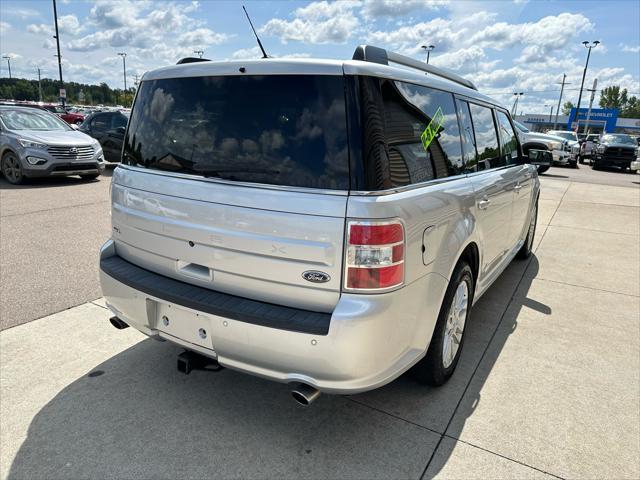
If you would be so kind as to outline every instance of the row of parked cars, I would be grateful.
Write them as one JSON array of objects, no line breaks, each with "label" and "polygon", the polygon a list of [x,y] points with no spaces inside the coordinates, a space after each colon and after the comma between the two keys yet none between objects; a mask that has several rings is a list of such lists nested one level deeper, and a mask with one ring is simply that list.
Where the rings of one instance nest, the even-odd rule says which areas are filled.
[{"label": "row of parked cars", "polygon": [[[594,169],[609,167],[619,168],[623,171],[629,171],[634,172],[640,169],[639,155],[638,151],[640,139],[624,134],[612,133],[580,135],[573,131],[565,130],[551,130],[544,133],[532,132],[519,122],[515,122],[523,149],[538,149],[547,150],[552,152],[554,164],[577,168],[579,163],[587,163]],[[539,169],[539,173],[546,171],[546,167]]]},{"label": "row of parked cars", "polygon": [[106,162],[118,162],[128,118],[127,114],[120,110],[96,111],[79,119],[80,114],[66,111],[63,107],[35,104],[26,105],[0,104],[0,168],[6,180],[13,184],[21,184],[25,178],[76,175],[86,179],[96,179],[104,169]]}]

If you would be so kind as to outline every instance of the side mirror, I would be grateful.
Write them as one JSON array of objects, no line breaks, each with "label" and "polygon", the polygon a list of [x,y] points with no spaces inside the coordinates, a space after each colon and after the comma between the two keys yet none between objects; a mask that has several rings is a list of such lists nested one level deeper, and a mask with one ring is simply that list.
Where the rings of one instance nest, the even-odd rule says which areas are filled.
[{"label": "side mirror", "polygon": [[70,127],[74,130],[79,130],[79,125],[75,124],[70,124]]},{"label": "side mirror", "polygon": [[124,135],[126,130],[125,127],[118,127],[115,129],[116,133]]},{"label": "side mirror", "polygon": [[552,152],[544,150],[537,150],[533,149],[528,151],[528,163],[533,165],[540,166],[551,166],[553,158]]}]

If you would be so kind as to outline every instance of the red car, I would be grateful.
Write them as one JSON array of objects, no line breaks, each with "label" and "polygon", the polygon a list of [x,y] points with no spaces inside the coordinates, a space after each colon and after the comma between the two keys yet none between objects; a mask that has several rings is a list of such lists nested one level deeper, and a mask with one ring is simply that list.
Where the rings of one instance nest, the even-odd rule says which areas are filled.
[{"label": "red car", "polygon": [[56,114],[69,124],[73,124],[80,125],[84,120],[84,116],[80,114],[67,112],[61,105],[47,104],[40,106],[48,111]]}]

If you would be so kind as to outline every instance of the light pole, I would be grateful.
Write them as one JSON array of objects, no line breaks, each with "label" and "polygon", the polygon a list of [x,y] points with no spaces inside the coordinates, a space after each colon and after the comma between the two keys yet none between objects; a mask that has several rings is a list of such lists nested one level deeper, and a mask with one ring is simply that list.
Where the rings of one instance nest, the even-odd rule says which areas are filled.
[{"label": "light pole", "polygon": [[516,115],[519,99],[523,94],[523,92],[514,92],[515,99],[514,104],[512,108],[511,114],[515,117]]},{"label": "light pole", "polygon": [[553,113],[553,105],[545,104],[544,107],[550,107],[549,122],[551,125]]},{"label": "light pole", "polygon": [[8,55],[6,55],[1,58],[7,59],[8,69],[9,75],[9,79],[13,78],[12,77],[11,72],[10,60],[12,58]]},{"label": "light pole", "polygon": [[590,57],[591,49],[596,47],[600,42],[598,41],[593,41],[591,44],[587,41],[582,42],[583,46],[588,49],[588,53],[583,73],[580,90],[578,101],[576,108],[576,115],[575,119],[578,123],[579,116],[579,112],[585,79],[589,61]]},{"label": "light pole", "polygon": [[[58,24],[57,13],[56,0],[53,0],[54,21],[55,27],[55,34],[54,38],[56,39],[59,74],[60,88],[59,97],[61,101],[63,108],[65,104],[66,92],[64,92],[64,87],[62,72],[62,68],[61,59],[59,37]],[[63,98],[63,93],[65,94]]]},{"label": "light pole", "polygon": [[434,45],[430,45],[426,46],[427,45],[422,45],[421,48],[425,50],[427,53],[427,58],[426,63],[429,64],[430,55],[431,51],[436,47]]},{"label": "light pole", "polygon": [[561,83],[561,89],[557,107],[556,112],[554,126],[553,125],[554,130],[557,130],[558,117],[562,99],[565,84],[566,85],[572,84],[570,82],[566,82],[566,74],[563,74],[563,78]]},{"label": "light pole", "polygon": [[39,98],[39,102],[42,102],[42,97],[41,78],[41,70],[38,66],[37,68],[38,74],[38,82]]},{"label": "light pole", "polygon": [[202,59],[202,57],[204,53],[204,51],[202,50],[194,50],[193,53],[198,55],[200,59],[201,57]]},{"label": "light pole", "polygon": [[127,53],[123,52],[119,52],[117,55],[121,56],[123,61],[123,71],[124,89],[125,94],[127,89],[126,78],[126,59]]}]

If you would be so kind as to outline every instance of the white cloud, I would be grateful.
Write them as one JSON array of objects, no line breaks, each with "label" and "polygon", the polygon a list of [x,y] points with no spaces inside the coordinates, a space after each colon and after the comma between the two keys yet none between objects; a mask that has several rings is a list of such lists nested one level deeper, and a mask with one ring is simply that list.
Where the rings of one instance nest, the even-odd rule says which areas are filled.
[{"label": "white cloud", "polygon": [[640,45],[633,46],[625,44],[620,44],[620,47],[623,52],[636,53],[640,53]]},{"label": "white cloud", "polygon": [[231,56],[232,59],[252,59],[261,58],[262,54],[259,47],[256,46],[251,48],[241,49],[234,51]]},{"label": "white cloud", "polygon": [[53,34],[53,27],[49,25],[45,24],[31,24],[27,26],[27,30],[29,33],[38,34],[36,35],[44,34],[49,35]]},{"label": "white cloud", "polygon": [[5,33],[10,29],[11,29],[11,24],[8,24],[10,23],[4,21],[0,21],[0,34],[4,34]]},{"label": "white cloud", "polygon": [[437,9],[442,6],[449,4],[449,0],[364,0],[362,11],[366,18],[391,17],[399,17],[419,10],[432,9]]},{"label": "white cloud", "polygon": [[24,20],[33,17],[37,17],[41,15],[39,11],[29,8],[25,8],[13,6],[7,6],[3,5],[2,10],[2,16],[10,16],[17,17]]},{"label": "white cloud", "polygon": [[179,36],[177,41],[179,45],[188,46],[215,45],[222,43],[228,40],[231,36],[221,33],[217,33],[210,29],[206,28],[199,28],[184,33]]},{"label": "white cloud", "polygon": [[294,19],[290,21],[277,18],[269,20],[264,26],[260,28],[260,32],[265,34],[279,37],[283,44],[293,41],[321,44],[328,43],[343,43],[353,36],[359,26],[359,20],[353,9],[360,6],[360,2],[345,1],[329,2],[323,1],[311,3],[304,7],[296,9],[294,13]]}]

